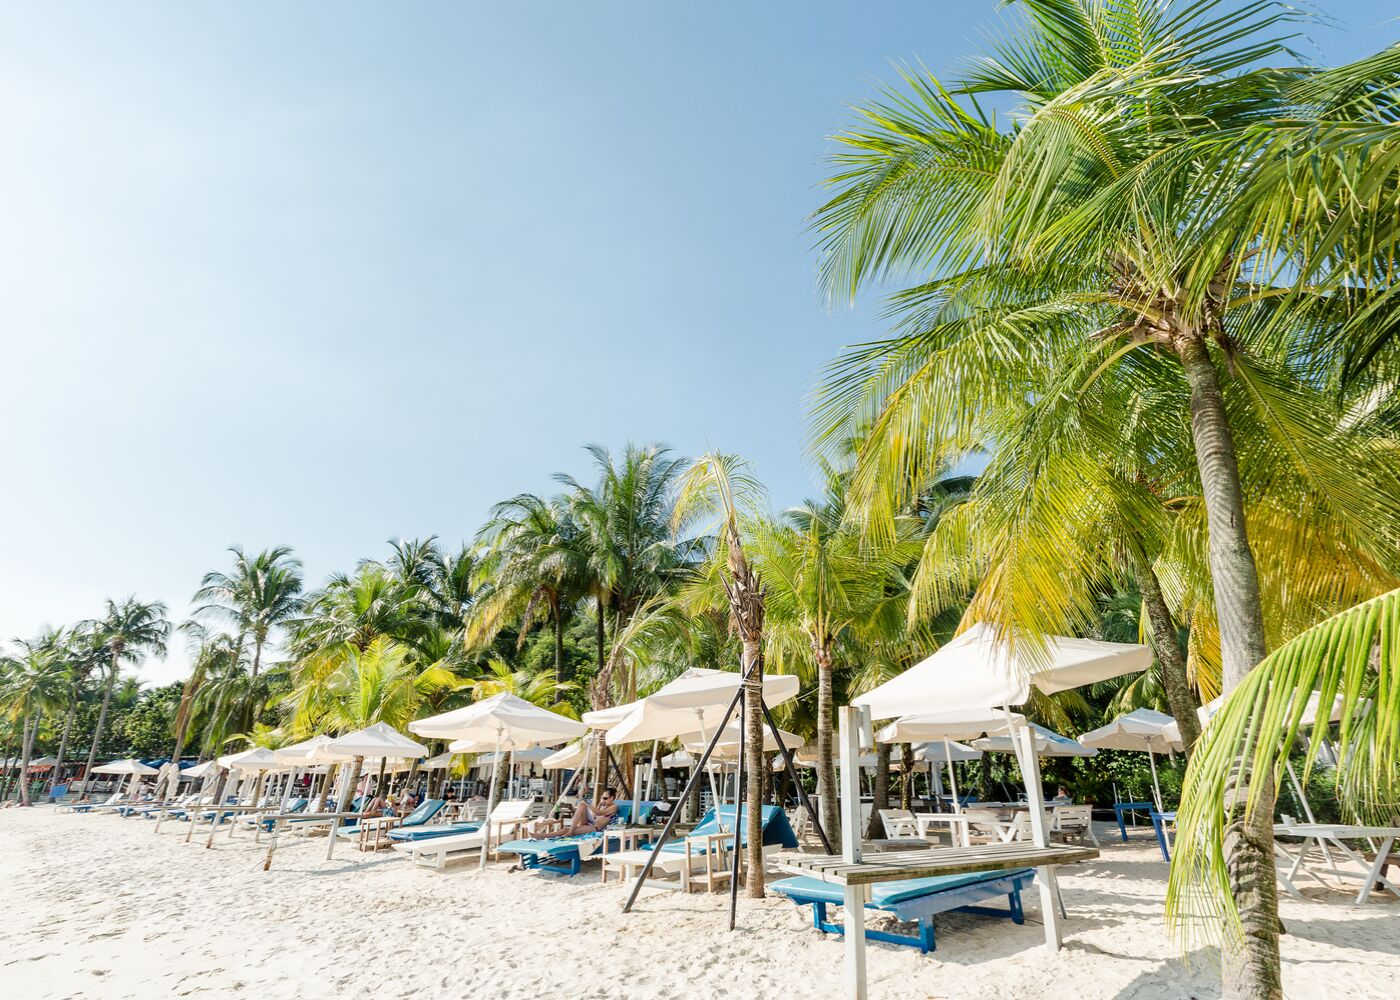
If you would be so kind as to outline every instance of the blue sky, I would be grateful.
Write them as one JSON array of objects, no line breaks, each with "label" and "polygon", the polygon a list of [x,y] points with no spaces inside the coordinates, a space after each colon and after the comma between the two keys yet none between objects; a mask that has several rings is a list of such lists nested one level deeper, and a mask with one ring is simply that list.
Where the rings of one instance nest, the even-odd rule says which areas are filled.
[{"label": "blue sky", "polygon": [[[0,167],[1,445],[7,470],[0,496],[0,637],[96,615],[105,596],[164,599],[181,618],[201,574],[227,563],[226,546],[294,545],[313,583],[367,555],[383,555],[388,537],[436,534],[453,544],[473,534],[492,502],[521,490],[550,490],[552,472],[589,473],[583,444],[662,441],[687,454],[715,447],[749,456],[781,505],[808,492],[803,398],[816,370],[841,347],[879,332],[873,309],[829,311],[818,298],[804,217],[818,204],[826,137],[845,120],[845,104],[870,97],[900,59],[948,72],[998,23],[994,2],[412,4],[0,4],[0,114],[8,139]],[[1342,61],[1397,38],[1388,3],[1326,4],[1339,26],[1311,33],[1324,58]],[[142,668],[146,680],[179,677],[186,657]]]}]

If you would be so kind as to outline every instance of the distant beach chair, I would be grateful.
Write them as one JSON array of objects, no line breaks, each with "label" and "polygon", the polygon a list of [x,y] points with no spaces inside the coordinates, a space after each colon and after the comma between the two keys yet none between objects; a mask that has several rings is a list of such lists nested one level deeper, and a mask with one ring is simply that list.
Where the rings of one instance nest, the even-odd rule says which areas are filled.
[{"label": "distant beach chair", "polygon": [[[698,881],[711,891],[727,882],[731,874],[729,853],[733,846],[736,823],[736,806],[728,805],[706,811],[698,825],[683,838],[666,843],[653,864],[648,884],[661,888],[677,888],[686,892]],[[797,849],[798,842],[785,813],[779,806],[764,806],[761,813],[762,831],[762,851],[765,859],[785,849]],[[602,855],[604,881],[609,869],[617,869],[624,878],[643,869],[652,854],[651,849],[635,849]],[[741,849],[747,845],[746,809],[742,807],[737,811]]]},{"label": "distant beach chair", "polygon": [[373,851],[392,846],[393,842],[388,839],[388,834],[395,829],[406,829],[411,830],[428,824],[441,812],[445,805],[445,799],[426,799],[405,817],[384,816],[376,817],[366,817],[359,822],[357,831],[341,836],[358,836],[358,848],[362,851]]},{"label": "distant beach chair", "polygon": [[108,811],[120,808],[128,802],[129,796],[124,792],[117,792],[101,802],[74,803],[60,808],[60,810],[76,813],[90,813],[96,811]]},{"label": "distant beach chair", "polygon": [[886,837],[892,839],[906,837],[919,838],[918,825],[916,819],[912,811],[901,809],[881,809],[879,811]]},{"label": "distant beach chair", "polygon": [[544,806],[533,799],[504,800],[496,805],[487,819],[476,829],[463,833],[425,838],[395,843],[393,848],[420,866],[442,869],[452,860],[474,854],[484,847],[489,848],[490,841],[504,840],[508,834],[516,832],[523,824],[536,817]]},{"label": "distant beach chair", "polygon": [[[577,875],[581,870],[582,862],[602,852],[605,857],[610,843],[619,843],[620,833],[632,820],[632,801],[619,800],[617,814],[606,829],[573,837],[557,838],[522,839],[501,844],[497,853],[512,853],[518,855],[520,867],[526,870],[544,871],[570,876]],[[649,822],[656,803],[643,801],[637,810],[636,824],[643,825]]]},{"label": "distant beach chair", "polygon": [[[866,909],[892,913],[900,922],[918,922],[918,935],[906,935],[866,928],[865,938],[899,945],[917,947],[925,954],[935,950],[936,942],[933,918],[936,914],[954,911],[1011,919],[1016,925],[1025,922],[1020,893],[1035,880],[1035,870],[1027,868],[960,875],[950,875],[872,884]],[[844,905],[843,887],[811,877],[793,877],[769,884],[768,888],[791,899],[797,906],[812,905],[813,926],[823,933],[843,934],[844,926],[828,919],[827,907]],[[1003,896],[1007,897],[1008,907],[1005,911],[976,904]]]},{"label": "distant beach chair", "polygon": [[1097,847],[1099,842],[1093,829],[1091,803],[1080,805],[1057,805],[1053,807],[1054,817],[1053,831],[1057,838],[1067,842],[1071,840],[1082,840],[1086,837]]}]

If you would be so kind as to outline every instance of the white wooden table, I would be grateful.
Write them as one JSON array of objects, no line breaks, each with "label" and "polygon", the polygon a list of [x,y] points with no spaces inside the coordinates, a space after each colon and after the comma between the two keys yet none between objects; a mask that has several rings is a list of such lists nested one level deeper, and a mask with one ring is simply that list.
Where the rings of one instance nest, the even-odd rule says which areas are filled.
[{"label": "white wooden table", "polygon": [[[1381,872],[1400,832],[1400,828],[1307,823],[1301,824],[1279,824],[1274,827],[1276,855],[1285,863],[1278,870],[1279,880],[1290,894],[1302,898],[1295,881],[1306,875],[1325,887],[1334,888],[1321,875],[1365,880],[1354,904],[1360,906],[1367,902],[1373,886],[1380,884],[1400,898],[1400,886],[1382,876]],[[1345,840],[1367,840],[1375,854],[1375,862],[1369,862],[1346,844]],[[1337,867],[1330,851],[1335,851],[1354,864],[1355,868],[1345,869]],[[1301,843],[1295,845],[1278,842],[1277,837],[1301,838]],[[1314,850],[1322,857],[1310,860],[1310,856]]]},{"label": "white wooden table", "polygon": [[950,836],[954,846],[968,846],[969,840],[967,815],[959,813],[931,813],[914,815],[918,836],[926,840],[930,828],[935,824],[944,824],[949,828]]}]

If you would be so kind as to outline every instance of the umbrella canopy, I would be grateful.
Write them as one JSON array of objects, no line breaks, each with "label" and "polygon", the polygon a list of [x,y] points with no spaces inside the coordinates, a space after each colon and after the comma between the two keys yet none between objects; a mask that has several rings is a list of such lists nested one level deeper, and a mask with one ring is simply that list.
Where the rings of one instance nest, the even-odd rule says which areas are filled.
[{"label": "umbrella canopy", "polygon": [[[1063,736],[1035,723],[1029,723],[1037,755],[1044,757],[1085,757],[1097,755],[1098,750],[1084,745],[1068,737]],[[972,742],[972,746],[989,752],[1015,753],[1013,742],[1009,735],[987,736]]]},{"label": "umbrella canopy", "polygon": [[[640,700],[621,722],[607,730],[606,741],[610,745],[670,738],[701,732],[711,736],[713,728],[719,725],[742,680],[740,673],[702,668],[691,668],[652,694]],[[763,700],[771,707],[795,697],[800,687],[797,676],[772,674],[764,676],[762,684]]]},{"label": "umbrella canopy", "polygon": [[1178,735],[1169,734],[1169,730],[1174,730],[1176,725],[1171,716],[1145,708],[1140,708],[1117,718],[1106,725],[1079,737],[1079,742],[1087,747],[1144,752],[1159,754],[1184,751],[1184,747]]},{"label": "umbrella canopy", "polygon": [[[986,735],[1003,735],[1007,732],[1008,713],[987,708],[971,710],[950,711],[904,716],[880,729],[876,734],[878,742],[893,743],[905,742],[918,743],[946,740],[973,739]],[[1012,723],[1018,725],[1026,721],[1021,714],[1013,712],[1008,714]]]},{"label": "umbrella canopy", "polygon": [[219,767],[218,760],[210,760],[203,763],[192,766],[182,771],[180,776],[181,778],[198,779],[208,777],[217,774]]},{"label": "umbrella canopy", "polygon": [[323,746],[323,752],[334,755],[341,760],[356,757],[405,760],[427,757],[427,748],[415,742],[384,723],[376,723],[362,729],[331,740]]},{"label": "umbrella canopy", "polygon": [[1145,669],[1153,660],[1149,646],[1066,637],[1048,636],[1039,641],[1015,632],[1003,633],[988,623],[978,623],[899,676],[852,700],[852,704],[869,708],[874,719],[892,718],[910,714],[982,709],[1023,704],[1029,697],[1032,683],[1046,694],[1063,691]]},{"label": "umbrella canopy", "polygon": [[[797,767],[810,769],[818,767],[818,757],[816,749],[812,747],[802,747],[793,751],[794,762]],[[862,752],[859,757],[858,764],[861,769],[874,769],[878,763],[878,755],[873,752]],[[783,770],[786,764],[780,754],[773,759],[772,765],[775,770]]]},{"label": "umbrella canopy", "polygon": [[158,770],[148,766],[135,759],[123,759],[94,767],[91,773],[102,774],[138,775],[145,776],[158,774]]},{"label": "umbrella canopy", "polygon": [[543,768],[548,770],[563,769],[577,769],[582,767],[587,763],[595,743],[588,736],[572,743],[561,749],[553,752],[541,762]]},{"label": "umbrella canopy", "polygon": [[445,769],[452,767],[458,755],[450,751],[430,758],[420,765],[420,769],[426,771],[430,770]]},{"label": "umbrella canopy", "polygon": [[925,762],[944,763],[950,760],[954,762],[963,762],[980,759],[984,755],[984,751],[962,743],[950,740],[944,741],[940,740],[919,744],[913,748],[916,760]]},{"label": "umbrella canopy", "polygon": [[[485,700],[447,713],[410,723],[410,731],[421,736],[487,744],[490,749],[521,749],[538,745],[554,745],[583,736],[587,727],[582,723],[528,702],[506,691]],[[450,748],[457,752],[458,743],[454,743]]]},{"label": "umbrella canopy", "polygon": [[641,702],[635,701],[621,705],[603,709],[586,712],[581,716],[583,723],[593,729],[602,730],[608,730],[621,723]]},{"label": "umbrella canopy", "polygon": [[[1310,694],[1302,714],[1300,722],[1302,726],[1314,726],[1320,719],[1320,693],[1315,691]],[[1218,712],[1224,700],[1224,694],[1196,710],[1203,729]],[[1326,718],[1327,723],[1340,721],[1343,715],[1344,699],[1339,693],[1334,699],[1332,710]],[[1178,724],[1173,720],[1166,732],[1167,736],[1180,744],[1181,740]],[[1365,708],[1363,703],[1357,708]]]},{"label": "umbrella canopy", "polygon": [[274,750],[273,754],[280,763],[298,767],[307,767],[317,764],[335,763],[342,759],[339,755],[327,753],[324,748],[332,741],[332,737],[322,734],[301,742]]},{"label": "umbrella canopy", "polygon": [[[715,755],[732,757],[737,754],[742,727],[741,720],[735,720],[728,725],[720,735],[715,747]],[[696,731],[681,737],[683,748],[697,755],[703,752],[709,741]],[[795,734],[780,730],[784,746],[790,749],[801,746],[803,738]],[[764,741],[763,749],[768,752],[780,750],[779,746],[770,729],[765,727],[763,731]]]},{"label": "umbrella canopy", "polygon": [[683,749],[661,757],[660,766],[664,769],[673,769],[694,768],[698,762],[698,755],[694,755]]},{"label": "umbrella canopy", "polygon": [[244,751],[218,758],[217,762],[218,766],[240,771],[261,771],[285,769],[290,766],[280,762],[273,751],[260,747],[254,747]]},{"label": "umbrella canopy", "polygon": [[498,759],[501,764],[506,764],[512,761],[516,764],[537,763],[542,763],[554,755],[555,751],[546,748],[535,747],[526,749],[510,750],[502,750],[498,756],[494,750],[487,750],[475,758],[472,766],[484,766],[494,764]]}]

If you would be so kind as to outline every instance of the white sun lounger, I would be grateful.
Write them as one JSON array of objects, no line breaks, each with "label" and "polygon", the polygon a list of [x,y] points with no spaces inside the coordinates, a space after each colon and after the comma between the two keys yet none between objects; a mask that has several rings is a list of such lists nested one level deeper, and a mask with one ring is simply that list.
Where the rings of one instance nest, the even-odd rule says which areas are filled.
[{"label": "white sun lounger", "polygon": [[492,811],[489,818],[480,828],[466,833],[396,844],[393,849],[411,859],[415,865],[444,869],[449,861],[476,854],[485,846],[488,832],[493,843],[502,843],[517,831],[524,823],[543,812],[543,805],[531,799],[501,801]]}]

